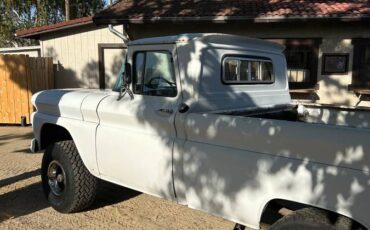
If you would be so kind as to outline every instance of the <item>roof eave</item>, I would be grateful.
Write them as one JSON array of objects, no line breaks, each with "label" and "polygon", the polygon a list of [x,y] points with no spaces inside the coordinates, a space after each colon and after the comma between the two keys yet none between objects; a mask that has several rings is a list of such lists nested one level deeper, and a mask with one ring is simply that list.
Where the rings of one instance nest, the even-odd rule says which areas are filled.
[{"label": "roof eave", "polygon": [[40,35],[48,33],[53,32],[59,31],[76,27],[85,26],[85,25],[94,24],[93,21],[87,21],[89,22],[85,22],[77,24],[66,26],[61,27],[47,30],[43,31],[34,32],[32,33],[28,33],[21,35],[14,34],[18,38],[25,38],[34,39],[38,39]]},{"label": "roof eave", "polygon": [[235,21],[247,21],[257,23],[285,22],[303,22],[326,21],[353,22],[356,21],[370,21],[370,16],[363,16],[355,17],[351,16],[337,17],[326,16],[306,17],[298,17],[294,16],[286,17],[283,16],[279,17],[255,17],[257,18],[242,16],[227,16],[211,17],[213,16],[206,17],[159,17],[145,18],[131,19],[117,18],[111,17],[113,18],[94,17],[93,20],[94,24],[98,25],[111,24],[115,25],[120,24],[141,24],[145,23],[168,22],[179,22],[200,21],[205,22],[205,21],[217,23],[225,23]]}]

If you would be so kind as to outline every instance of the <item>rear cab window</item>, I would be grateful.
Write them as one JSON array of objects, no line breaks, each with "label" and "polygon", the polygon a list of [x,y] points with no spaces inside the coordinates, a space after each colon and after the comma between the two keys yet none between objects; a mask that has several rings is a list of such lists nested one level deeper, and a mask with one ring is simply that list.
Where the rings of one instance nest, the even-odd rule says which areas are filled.
[{"label": "rear cab window", "polygon": [[274,82],[273,65],[271,60],[266,58],[259,57],[225,56],[222,62],[222,82],[225,84],[270,84]]}]

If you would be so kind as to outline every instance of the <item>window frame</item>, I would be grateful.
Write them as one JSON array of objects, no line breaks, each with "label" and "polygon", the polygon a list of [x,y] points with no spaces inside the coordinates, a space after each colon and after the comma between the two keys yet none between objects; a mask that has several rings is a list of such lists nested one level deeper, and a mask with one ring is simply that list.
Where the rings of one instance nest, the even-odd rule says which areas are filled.
[{"label": "window frame", "polygon": [[[310,71],[310,80],[307,82],[290,82],[288,78],[289,90],[297,90],[314,89],[316,90],[318,82],[319,68],[318,70],[320,57],[319,53],[320,47],[322,43],[322,37],[316,37],[310,38],[304,37],[282,38],[277,37],[275,38],[265,38],[265,40],[277,43],[285,46],[286,48],[283,53],[286,58],[286,51],[289,49],[303,49],[310,50],[311,52],[310,62],[308,70]],[[288,72],[289,66],[287,62],[287,70]]]},{"label": "window frame", "polygon": [[[132,85],[133,93],[137,95],[147,96],[162,97],[166,97],[173,98],[177,97],[179,93],[178,90],[177,78],[175,69],[175,65],[173,55],[171,51],[167,50],[138,50],[133,53],[132,66],[132,77],[133,75]],[[176,92],[177,93],[172,96],[168,96],[154,95],[144,94],[143,92],[139,93],[136,90],[135,84],[137,79],[136,72],[136,58],[137,54],[142,53],[144,53],[143,70],[142,75],[143,73],[142,81],[142,85],[144,85],[145,77],[145,73],[147,54],[149,52],[160,52],[169,54],[172,67],[172,73],[174,77],[176,86]]]},{"label": "window frame", "polygon": [[[104,51],[107,49],[120,49],[125,50],[126,54],[125,56],[127,55],[128,48],[125,44],[115,43],[98,43],[98,69],[99,73],[98,77],[99,83],[99,88],[102,89],[107,89],[105,83],[105,56]],[[121,57],[124,59],[125,58],[125,57]],[[126,61],[124,60],[123,64]]]},{"label": "window frame", "polygon": [[370,38],[353,38],[352,41],[353,49],[352,78],[352,82],[349,86],[350,90],[361,89],[366,89],[366,90],[370,89],[370,83],[366,82],[361,76],[362,75],[364,70],[363,69],[362,63],[365,58],[366,53],[365,52],[365,48],[370,45]]},{"label": "window frame", "polygon": [[[236,55],[232,54],[234,55],[224,55],[222,58],[221,67],[221,71],[222,75],[221,76],[221,80],[222,84],[227,85],[260,85],[273,84],[275,83],[275,79],[274,66],[272,60],[269,58],[260,56],[240,55]],[[272,64],[272,79],[269,81],[259,81],[245,80],[229,81],[225,80],[226,71],[225,62],[230,59],[240,61],[240,60],[264,62],[268,62]],[[240,78],[240,62],[238,62],[238,78]],[[249,63],[248,65],[248,71],[249,69],[248,79],[250,79],[250,74],[251,68]],[[259,65],[259,71],[261,71],[261,65]]]}]

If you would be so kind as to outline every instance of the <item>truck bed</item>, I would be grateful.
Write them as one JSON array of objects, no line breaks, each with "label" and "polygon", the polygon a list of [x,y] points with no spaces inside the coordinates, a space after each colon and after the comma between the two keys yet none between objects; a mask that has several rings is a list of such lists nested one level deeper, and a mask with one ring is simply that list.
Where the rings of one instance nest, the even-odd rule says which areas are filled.
[{"label": "truck bed", "polygon": [[251,117],[267,119],[280,120],[309,123],[344,126],[359,128],[370,128],[370,110],[359,108],[347,108],[319,105],[305,105],[300,108],[298,104],[289,104],[285,105],[280,105],[271,107],[259,108],[251,108],[243,110],[239,110],[219,112],[216,114],[225,115]]}]

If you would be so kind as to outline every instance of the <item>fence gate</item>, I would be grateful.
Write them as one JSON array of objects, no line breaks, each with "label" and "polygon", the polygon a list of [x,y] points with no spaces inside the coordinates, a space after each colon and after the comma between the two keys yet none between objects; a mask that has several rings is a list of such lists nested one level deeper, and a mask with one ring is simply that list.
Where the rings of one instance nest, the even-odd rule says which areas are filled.
[{"label": "fence gate", "polygon": [[31,96],[37,91],[54,88],[54,75],[52,58],[30,57],[23,55],[0,55],[0,123],[11,124],[21,124],[23,118],[28,125],[30,122],[30,116],[33,111],[33,107],[31,103]]}]

